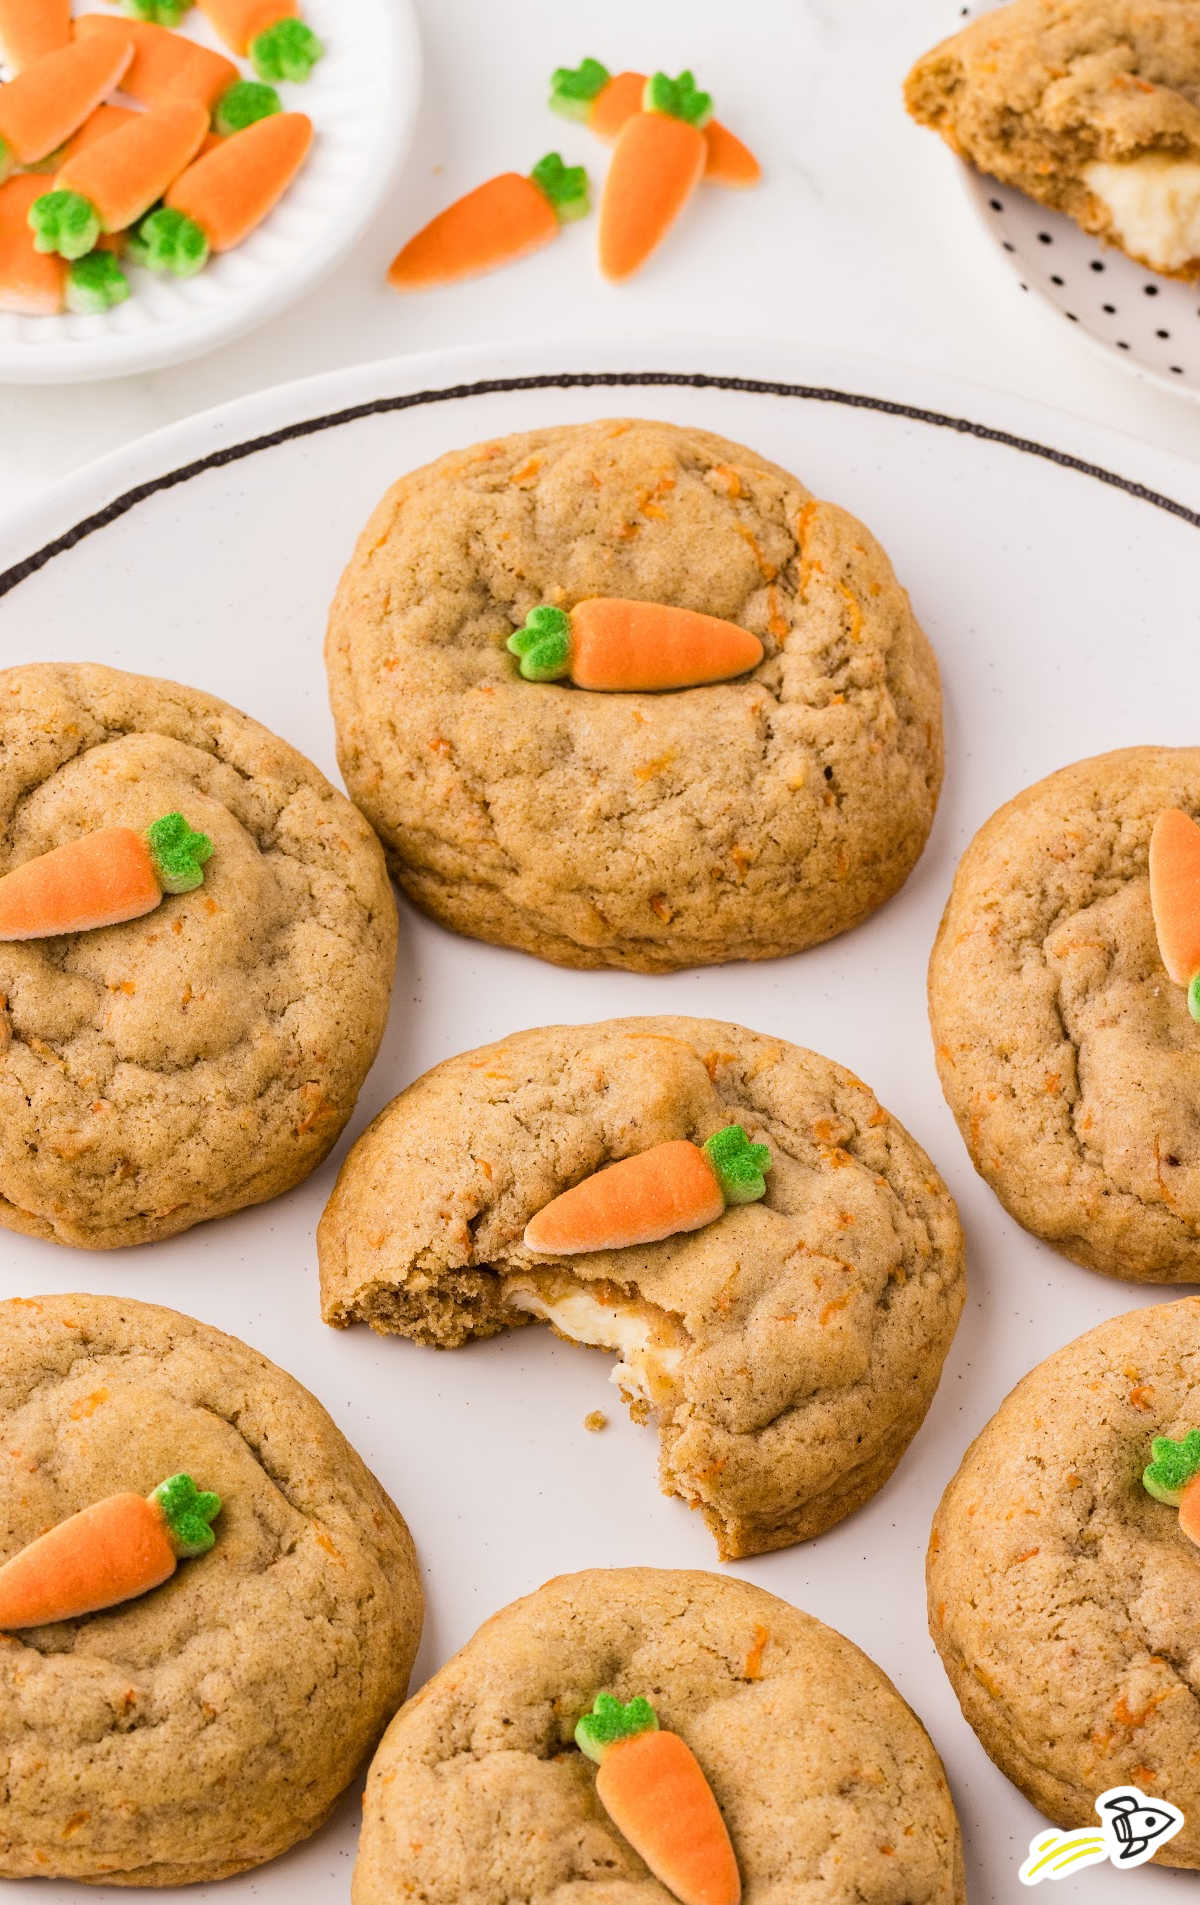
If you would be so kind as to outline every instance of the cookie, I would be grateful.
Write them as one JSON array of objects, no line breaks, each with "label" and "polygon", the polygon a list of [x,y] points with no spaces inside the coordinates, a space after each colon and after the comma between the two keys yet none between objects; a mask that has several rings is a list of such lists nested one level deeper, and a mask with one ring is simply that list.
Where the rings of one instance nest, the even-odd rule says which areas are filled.
[{"label": "cookie", "polygon": [[914,119],[939,131],[950,147],[977,167],[1074,220],[1151,270],[1186,279],[1200,277],[1200,6],[1184,0],[1016,0],[1014,4],[986,11],[918,61],[907,80],[905,100]]},{"label": "cookie", "polygon": [[1189,1014],[1186,991],[1170,981],[1157,946],[1147,867],[1149,840],[1158,814],[1173,807],[1200,813],[1200,749],[1140,748],[1110,753],[1063,769],[1017,796],[987,822],[962,858],[934,949],[929,972],[930,1014],[942,1086],[977,1169],[1020,1223],[1074,1260],[1111,1276],[1159,1282],[1193,1282],[1200,1278],[1200,1142],[1193,1111],[1200,1089],[1200,1029]]},{"label": "cookie", "polygon": [[[788,1545],[821,1532],[866,1501],[890,1475],[930,1404],[963,1302],[963,1242],[954,1203],[922,1150],[856,1077],[819,1055],[720,1021],[655,1016],[529,1031],[434,1067],[385,1109],[348,1155],[318,1230],[323,1316],[336,1327],[358,1322],[446,1349],[541,1317],[570,1339],[620,1350],[614,1377],[636,1416],[658,1418],[662,1490],[701,1510],[726,1560]],[[726,1209],[701,1228],[632,1247],[563,1254],[528,1247],[527,1226],[560,1193],[661,1143],[705,1140],[735,1124],[770,1151],[764,1197]]]},{"label": "cookie", "polygon": [[0,1875],[165,1886],[219,1879],[277,1856],[319,1827],[404,1695],[421,1625],[421,1591],[410,1536],[397,1510],[312,1395],[250,1347],[173,1311],[121,1299],[75,1295],[0,1303],[0,1561],[64,1519],[123,1490],[142,1496],[180,1470],[220,1498],[212,1545],[152,1591],[104,1611],[0,1636],[0,1759],[6,1786],[0,1817]]},{"label": "cookie", "polygon": [[1180,1530],[1178,1512],[1149,1495],[1141,1480],[1156,1437],[1178,1438],[1200,1425],[1200,1300],[1192,1298],[1121,1315],[1053,1354],[1018,1385],[968,1451],[936,1515],[927,1564],[931,1631],[966,1717],[994,1761],[1040,1810],[1062,1827],[1096,1826],[1095,1798],[1116,1786],[1133,1785],[1178,1804],[1188,1818],[1184,1830],[1157,1854],[1160,1863],[1200,1868],[1200,1703],[1193,1666],[1200,1648],[1200,1551]]},{"label": "cookie", "polygon": [[511,1899],[602,1899],[628,1905],[658,1905],[669,1896],[614,1823],[597,1793],[597,1767],[573,1742],[576,1723],[605,1692],[625,1703],[649,1695],[662,1727],[677,1732],[698,1760],[726,1824],[741,1877],[743,1905],[789,1905],[818,1896],[824,1905],[961,1905],[966,1897],[957,1822],[941,1765],[923,1727],[879,1668],[839,1633],[747,1582],[702,1573],[639,1568],[592,1571],[558,1578],[494,1616],[394,1719],[370,1768],[352,1896],[354,1905],[390,1905],[403,1895],[434,1905],[507,1905]]},{"label": "cookie", "polygon": [[[444,457],[396,484],[368,522],[333,603],[326,652],[341,767],[351,794],[383,838],[395,877],[414,902],[451,929],[572,966],[655,971],[796,952],[852,927],[898,890],[920,854],[931,824],[942,775],[941,699],[936,662],[884,553],[860,523],[751,451],[706,432],[655,422],[606,420],[525,433]],[[674,606],[731,622],[761,640],[763,660],[738,678],[667,693],[594,692],[557,682],[525,680],[506,645],[539,605],[568,610],[595,596]]]},{"label": "cookie", "polygon": [[0,1225],[88,1249],[144,1243],[276,1196],[300,1181],[324,1159],[349,1116],[385,1024],[396,943],[395,909],[379,847],[361,817],[306,759],[242,713],[198,690],[95,666],[38,664],[0,672],[0,874],[100,828],[143,829],[175,810],[212,842],[201,885],[166,897],[144,916],[89,932],[0,943]]}]

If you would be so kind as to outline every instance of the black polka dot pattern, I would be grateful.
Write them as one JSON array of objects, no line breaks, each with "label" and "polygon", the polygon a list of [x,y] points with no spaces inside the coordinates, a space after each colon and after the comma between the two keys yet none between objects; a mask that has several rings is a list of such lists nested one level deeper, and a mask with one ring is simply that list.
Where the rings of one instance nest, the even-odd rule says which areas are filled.
[{"label": "black polka dot pattern", "polygon": [[1050,301],[1068,321],[1108,347],[1123,360],[1156,377],[1200,395],[1200,306],[1196,285],[1152,276],[1117,250],[1080,231],[1073,222],[1052,213],[1008,187],[971,171],[968,175],[970,194],[997,244],[1015,267],[1021,292],[1037,291]]}]

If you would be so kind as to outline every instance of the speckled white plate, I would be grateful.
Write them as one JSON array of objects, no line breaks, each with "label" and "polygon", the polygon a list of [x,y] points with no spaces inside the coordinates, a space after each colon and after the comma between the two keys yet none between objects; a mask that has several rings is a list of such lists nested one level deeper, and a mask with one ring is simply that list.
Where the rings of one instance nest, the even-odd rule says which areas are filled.
[{"label": "speckled white plate", "polygon": [[[1038,293],[1085,336],[1131,368],[1172,389],[1200,399],[1200,284],[1184,283],[1147,271],[1116,249],[1081,231],[1071,219],[1043,208],[1023,194],[964,164],[962,173],[968,197],[993,242],[1002,250],[1023,291]],[[954,9],[954,25],[961,25],[964,16],[989,10],[979,5]]]},{"label": "speckled white plate", "polygon": [[[305,0],[305,15],[325,44],[326,53],[305,85],[281,85],[285,110],[305,110],[314,121],[315,137],[309,160],[279,206],[242,247],[213,259],[200,275],[183,281],[127,266],[132,289],[128,301],[105,314],[29,317],[0,312],[0,380],[31,383],[83,381],[145,372],[201,354],[264,322],[297,299],[336,264],[376,211],[408,149],[419,97],[420,45],[411,0]],[[227,52],[198,10],[191,12],[181,30]],[[115,12],[93,0],[77,0],[75,11]]]},{"label": "speckled white plate", "polygon": [[[0,1297],[83,1289],[166,1303],[235,1333],[284,1365],[316,1392],[410,1519],[425,1571],[429,1610],[414,1688],[493,1611],[554,1573],[599,1564],[713,1568],[713,1547],[701,1520],[656,1491],[654,1434],[627,1421],[607,1380],[611,1359],[531,1329],[447,1355],[320,1322],[314,1229],[348,1143],[401,1087],[434,1062],[522,1027],[650,1011],[724,1016],[826,1052],[863,1077],[930,1152],[960,1205],[969,1243],[969,1302],[928,1420],[888,1485],[857,1514],[816,1541],[729,1568],[832,1623],[878,1659],[925,1721],[945,1759],[964,1825],[971,1905],[1017,1905],[1017,1868],[1041,1819],[989,1761],[961,1715],[926,1631],[922,1562],[934,1505],[969,1441],[1028,1367],[1097,1322],[1173,1294],[1092,1276],[1020,1231],[973,1170],[938,1086],[923,997],[926,961],[959,854],[997,804],[1068,759],[1135,742],[1195,742],[1194,639],[1179,605],[1200,594],[1200,468],[1053,411],[926,372],[796,346],[556,342],[363,365],[256,395],[180,424],[81,471],[0,526],[0,666],[35,657],[94,660],[193,682],[243,706],[337,777],[321,650],[328,603],[359,528],[390,479],[462,444],[555,423],[636,413],[706,428],[745,441],[865,518],[886,546],[940,657],[947,709],[947,780],[927,850],[901,893],[857,931],[794,958],[655,976],[568,971],[445,932],[404,905],[390,1026],[336,1156],[290,1195],[152,1247],[92,1255],[0,1231]],[[358,1825],[358,1784],[327,1828],[283,1860],[218,1885],[191,1887],[185,1905],[345,1905]],[[1195,1897],[1196,1876],[1097,1868],[1053,1888],[1054,1905],[1181,1905]],[[129,1893],[34,1880],[0,1885],[6,1905],[122,1905]],[[588,1435],[582,1417],[599,1406],[613,1418],[605,1435]]]}]

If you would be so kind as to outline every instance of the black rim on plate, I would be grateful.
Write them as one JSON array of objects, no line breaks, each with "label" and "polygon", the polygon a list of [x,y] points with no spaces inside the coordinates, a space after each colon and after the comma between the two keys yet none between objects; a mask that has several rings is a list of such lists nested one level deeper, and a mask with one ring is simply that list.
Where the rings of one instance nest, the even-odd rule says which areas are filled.
[{"label": "black rim on plate", "polygon": [[691,372],[644,371],[640,372],[566,372],[491,379],[380,398],[305,419],[216,451],[134,486],[0,574],[0,598],[93,534],[119,520],[143,502],[209,472],[294,441],[376,416],[479,396],[548,389],[681,387],[718,390],[835,405],[898,417],[1015,450],[1091,478],[1200,528],[1200,512],[1115,472],[1055,448],[973,420],[866,394],[828,387]]}]

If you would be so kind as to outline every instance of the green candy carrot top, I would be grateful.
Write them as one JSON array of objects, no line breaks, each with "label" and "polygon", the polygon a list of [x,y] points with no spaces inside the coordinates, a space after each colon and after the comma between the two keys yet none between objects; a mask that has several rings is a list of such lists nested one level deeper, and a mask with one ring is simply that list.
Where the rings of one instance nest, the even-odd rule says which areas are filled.
[{"label": "green candy carrot top", "polygon": [[529,1222],[524,1233],[524,1246],[535,1254],[560,1256],[630,1247],[697,1230],[717,1221],[731,1205],[754,1203],[764,1197],[772,1156],[766,1144],[752,1143],[741,1125],[730,1125],[713,1134],[701,1147],[686,1140],[668,1140],[591,1174],[544,1206]]},{"label": "green candy carrot top", "polygon": [[594,103],[604,89],[610,84],[612,76],[605,64],[593,58],[585,58],[577,68],[558,67],[551,75],[549,103],[552,109],[573,120],[587,122]]},{"label": "green candy carrot top", "polygon": [[119,9],[131,18],[173,29],[178,28],[193,6],[193,0],[118,0]]},{"label": "green candy carrot top", "polygon": [[302,83],[308,80],[314,67],[324,55],[323,43],[308,25],[299,19],[287,17],[279,19],[250,42],[249,54],[259,79],[269,83],[287,82]]},{"label": "green candy carrot top", "polygon": [[1151,1449],[1152,1459],[1142,1474],[1143,1486],[1154,1499],[1178,1510],[1180,1530],[1193,1542],[1200,1546],[1200,1430],[1190,1430],[1178,1441],[1165,1437],[1154,1438]]},{"label": "green candy carrot top", "polygon": [[624,1705],[608,1692],[597,1695],[592,1711],[582,1716],[574,1732],[578,1746],[598,1766],[596,1793],[612,1821],[656,1877],[682,1905],[739,1905],[742,1887],[732,1843],[715,1796],[695,1755],[678,1734],[661,1729],[656,1712],[647,1699],[638,1696]]},{"label": "green candy carrot top", "polygon": [[687,609],[620,598],[596,597],[580,602],[571,612],[549,605],[536,606],[506,644],[526,680],[542,682],[570,679],[576,686],[595,691],[654,692],[706,685],[746,673],[763,660],[764,648],[758,637],[732,623]]},{"label": "green candy carrot top", "polygon": [[105,1498],[54,1526],[0,1566],[0,1631],[40,1626],[105,1610],[154,1590],[174,1574],[180,1560],[205,1554],[217,1539],[211,1524],[222,1508],[219,1495],[199,1489],[190,1476],[179,1472],[163,1481],[147,1497],[128,1492]]},{"label": "green candy carrot top", "polygon": [[658,70],[646,82],[643,98],[643,110],[673,117],[701,129],[713,115],[713,100],[710,94],[697,88],[693,72],[684,69],[675,79]]},{"label": "green candy carrot top", "polygon": [[174,811],[157,819],[143,834],[129,827],[112,827],[84,835],[18,866],[0,879],[0,941],[48,937],[120,924],[156,909],[165,894],[183,894],[201,885],[214,846],[207,835],[193,831],[182,814]]}]

